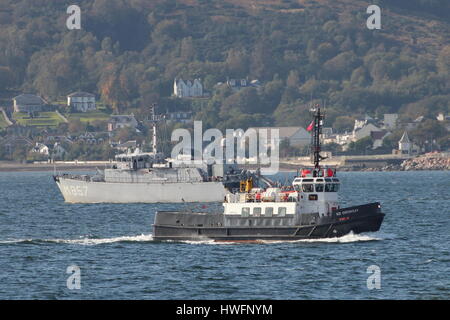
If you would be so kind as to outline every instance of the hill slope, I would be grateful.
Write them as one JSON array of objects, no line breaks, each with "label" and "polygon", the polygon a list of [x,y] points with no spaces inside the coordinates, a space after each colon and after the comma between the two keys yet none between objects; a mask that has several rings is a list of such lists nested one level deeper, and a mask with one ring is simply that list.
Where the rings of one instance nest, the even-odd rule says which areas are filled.
[{"label": "hill slope", "polygon": [[[281,125],[306,124],[307,106],[312,99],[326,100],[330,122],[344,130],[350,124],[342,116],[368,113],[374,115],[390,112],[401,112],[403,117],[412,119],[420,115],[433,116],[440,111],[448,112],[450,103],[450,48],[449,43],[450,25],[448,19],[449,3],[441,0],[377,1],[382,9],[382,29],[373,31],[366,29],[366,7],[373,2],[350,0],[219,0],[79,0],[82,13],[82,30],[68,30],[65,26],[67,17],[66,10],[72,1],[35,0],[30,7],[28,0],[4,0],[0,5],[0,91],[15,90],[39,93],[50,99],[60,97],[78,89],[96,93],[117,112],[127,112],[127,108],[139,108],[138,113],[144,114],[148,105],[157,101],[163,109],[193,109],[197,118],[203,120],[206,126],[231,127],[276,124]],[[212,96],[209,101],[176,101],[169,99],[174,77],[200,78]],[[214,91],[214,85],[228,77],[258,79],[265,84],[259,93],[250,88],[234,93],[224,88]]]}]

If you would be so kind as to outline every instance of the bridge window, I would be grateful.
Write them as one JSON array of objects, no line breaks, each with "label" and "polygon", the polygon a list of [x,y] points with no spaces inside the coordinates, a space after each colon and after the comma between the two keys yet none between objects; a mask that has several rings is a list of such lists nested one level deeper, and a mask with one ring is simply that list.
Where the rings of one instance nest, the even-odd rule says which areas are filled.
[{"label": "bridge window", "polygon": [[272,217],[273,215],[273,207],[266,207],[265,210],[264,215],[268,217]]},{"label": "bridge window", "polygon": [[253,209],[253,214],[254,216],[258,216],[258,218],[261,214],[261,210],[262,211],[261,207],[258,207]]},{"label": "bridge window", "polygon": [[327,183],[325,186],[325,192],[337,192],[339,191],[339,187],[340,185],[336,183]]},{"label": "bridge window", "polygon": [[318,192],[323,192],[324,190],[324,184],[316,184],[315,187],[315,191]]},{"label": "bridge window", "polygon": [[278,216],[283,217],[286,215],[286,207],[279,207],[278,210]]},{"label": "bridge window", "polygon": [[250,208],[248,207],[243,207],[241,213],[243,217],[248,217],[250,213]]},{"label": "bridge window", "polygon": [[303,184],[302,187],[302,191],[305,192],[314,192],[314,185],[312,184]]}]

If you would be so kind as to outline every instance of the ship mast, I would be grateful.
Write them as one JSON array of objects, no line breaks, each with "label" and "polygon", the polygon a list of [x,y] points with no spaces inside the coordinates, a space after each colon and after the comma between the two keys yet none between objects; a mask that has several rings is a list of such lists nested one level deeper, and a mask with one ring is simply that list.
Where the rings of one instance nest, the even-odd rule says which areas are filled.
[{"label": "ship mast", "polygon": [[153,103],[150,107],[150,117],[149,121],[151,122],[152,126],[152,151],[155,156],[157,153],[157,123],[163,119],[164,118],[160,115],[155,115],[157,105]]},{"label": "ship mast", "polygon": [[313,175],[315,177],[319,176],[320,170],[320,161],[325,158],[320,155],[321,149],[321,144],[320,139],[322,132],[322,130],[324,115],[325,114],[321,113],[320,107],[317,103],[311,110],[314,114],[313,126],[311,140],[312,138],[311,147],[311,152],[312,160],[314,164],[314,168]]}]

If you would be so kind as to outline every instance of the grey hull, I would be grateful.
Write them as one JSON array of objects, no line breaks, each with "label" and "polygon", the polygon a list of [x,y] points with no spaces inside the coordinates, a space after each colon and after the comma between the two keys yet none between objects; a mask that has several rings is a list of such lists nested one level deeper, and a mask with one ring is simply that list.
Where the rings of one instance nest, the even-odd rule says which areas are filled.
[{"label": "grey hull", "polygon": [[[188,240],[195,241],[209,239],[221,241],[288,240],[294,240],[339,237],[352,232],[356,234],[367,232],[374,232],[379,230],[384,218],[378,203],[373,203],[336,210],[330,217],[319,218],[318,214],[302,214],[297,217],[253,217],[231,216],[218,213],[167,212],[161,211],[156,214],[153,229],[153,239],[158,240]],[[340,213],[345,213],[343,217]]]},{"label": "grey hull", "polygon": [[56,182],[66,202],[71,203],[171,203],[194,202],[222,202],[226,194],[226,190],[221,182],[197,182],[187,183],[183,182],[177,183],[115,183],[84,181],[82,180],[57,177]]}]

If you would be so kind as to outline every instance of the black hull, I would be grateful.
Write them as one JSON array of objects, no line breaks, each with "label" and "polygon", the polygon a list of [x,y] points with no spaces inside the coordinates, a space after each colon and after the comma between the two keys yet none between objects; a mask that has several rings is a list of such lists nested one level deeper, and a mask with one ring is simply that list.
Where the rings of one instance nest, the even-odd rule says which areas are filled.
[{"label": "black hull", "polygon": [[340,209],[333,212],[329,217],[320,217],[316,214],[302,215],[301,219],[284,217],[254,218],[234,216],[229,217],[222,214],[207,214],[184,212],[157,212],[155,219],[155,223],[153,227],[153,239],[158,240],[177,240],[182,241],[186,240],[195,241],[212,239],[218,241],[255,241],[262,240],[275,241],[279,240],[283,241],[309,239],[340,237],[352,232],[356,234],[366,232],[374,232],[379,230],[385,215],[381,211],[379,203],[373,203],[364,205]]}]

